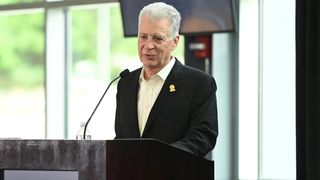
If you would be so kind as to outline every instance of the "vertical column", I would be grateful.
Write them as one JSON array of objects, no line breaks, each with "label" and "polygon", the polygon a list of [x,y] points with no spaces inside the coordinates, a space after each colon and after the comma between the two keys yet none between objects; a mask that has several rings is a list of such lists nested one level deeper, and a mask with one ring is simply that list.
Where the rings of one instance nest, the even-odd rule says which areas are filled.
[{"label": "vertical column", "polygon": [[258,129],[259,125],[259,111],[260,107],[259,100],[259,0],[240,0],[239,29],[239,92],[238,96],[239,104],[239,153],[239,179],[258,179],[259,175],[258,171],[259,169],[259,133]]},{"label": "vertical column", "polygon": [[213,75],[217,83],[217,99],[218,115],[219,133],[217,143],[215,148],[213,151],[213,158],[215,162],[215,179],[236,179],[238,167],[237,164],[237,131],[238,105],[237,100],[238,80],[237,75],[238,69],[236,44],[236,38],[234,33],[218,33],[213,35],[213,50],[212,67]]},{"label": "vertical column", "polygon": [[66,54],[67,49],[66,32],[66,14],[63,8],[56,8],[54,9],[47,9],[46,12],[46,138],[55,139],[60,139],[66,137],[66,123],[67,117],[66,113],[67,103],[67,58]]}]

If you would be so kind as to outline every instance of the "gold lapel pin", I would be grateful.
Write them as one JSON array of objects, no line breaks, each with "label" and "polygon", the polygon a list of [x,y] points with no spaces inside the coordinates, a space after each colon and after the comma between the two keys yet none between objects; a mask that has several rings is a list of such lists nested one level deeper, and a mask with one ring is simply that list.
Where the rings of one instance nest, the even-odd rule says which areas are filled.
[{"label": "gold lapel pin", "polygon": [[175,86],[176,85],[171,84],[169,87],[169,91],[171,92],[175,92],[176,91]]}]

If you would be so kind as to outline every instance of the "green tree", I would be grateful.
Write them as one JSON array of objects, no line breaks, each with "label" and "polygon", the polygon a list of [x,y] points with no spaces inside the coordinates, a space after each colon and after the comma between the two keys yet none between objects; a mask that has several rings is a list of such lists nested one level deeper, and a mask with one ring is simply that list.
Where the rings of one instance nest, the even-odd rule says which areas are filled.
[{"label": "green tree", "polygon": [[15,85],[19,86],[30,87],[43,83],[44,71],[44,38],[43,13],[30,13],[28,14],[18,15],[0,16],[0,79],[0,87],[5,88],[3,87],[9,88]]}]

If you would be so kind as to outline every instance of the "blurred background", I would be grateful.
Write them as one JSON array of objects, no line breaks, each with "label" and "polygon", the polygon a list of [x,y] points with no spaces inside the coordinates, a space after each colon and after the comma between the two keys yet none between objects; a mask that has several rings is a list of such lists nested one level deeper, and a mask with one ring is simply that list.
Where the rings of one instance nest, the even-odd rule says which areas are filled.
[{"label": "blurred background", "polygon": [[[14,11],[0,12],[0,83],[1,98],[0,107],[0,118],[3,122],[0,134],[1,137],[44,138],[48,137],[65,138],[75,138],[76,132],[80,126],[81,121],[87,121],[111,79],[115,78],[125,68],[132,70],[141,66],[137,52],[137,43],[136,38],[124,38],[119,3],[100,4],[88,5],[61,7],[46,10],[39,8]],[[113,123],[115,103],[114,99],[116,82],[111,88],[95,115],[90,128],[95,129],[95,138],[110,138],[114,137],[113,128]],[[183,41],[175,52],[176,56],[183,61]],[[0,3],[4,4],[27,3],[32,1],[7,0]],[[53,128],[52,133],[47,127],[48,119],[52,119]],[[53,97],[46,97],[46,90],[45,85],[52,86],[52,90],[47,90],[47,95]],[[94,125],[100,120],[103,125]],[[60,133],[59,125],[64,127]],[[52,99],[52,103],[45,101]],[[63,117],[59,117],[62,110]],[[64,102],[63,106],[58,102]],[[55,110],[46,109],[51,107]]]},{"label": "blurred background", "polygon": [[[137,41],[135,37],[124,37],[121,12],[119,1],[113,0],[0,0],[0,138],[45,139],[74,139],[82,121],[87,121],[110,81],[126,68],[133,70],[141,66],[137,52]],[[218,89],[219,138],[213,156],[216,167],[216,179],[264,179],[287,180],[295,179],[295,34],[295,0],[278,1],[274,0],[234,0],[234,13],[236,28],[235,32],[225,32],[212,34],[212,75],[216,78]],[[114,125],[116,84],[114,82],[93,117],[88,129],[94,139],[114,139]],[[180,61],[185,62],[185,37],[182,36],[178,47],[173,53]]]}]

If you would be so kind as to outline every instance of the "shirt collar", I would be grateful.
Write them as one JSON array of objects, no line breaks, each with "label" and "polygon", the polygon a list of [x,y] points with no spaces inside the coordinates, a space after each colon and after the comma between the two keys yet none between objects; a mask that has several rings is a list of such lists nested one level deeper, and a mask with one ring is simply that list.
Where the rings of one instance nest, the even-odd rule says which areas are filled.
[{"label": "shirt collar", "polygon": [[[168,64],[161,69],[156,75],[158,75],[161,79],[166,80],[166,79],[168,76],[174,65],[176,60],[174,59],[176,58],[172,57]],[[144,80],[143,74],[144,70],[144,68],[142,68],[140,75],[140,81],[143,80]]]},{"label": "shirt collar", "polygon": [[167,80],[166,79],[168,76],[175,63],[175,59],[176,58],[172,57],[168,64],[157,73],[163,80]]}]

